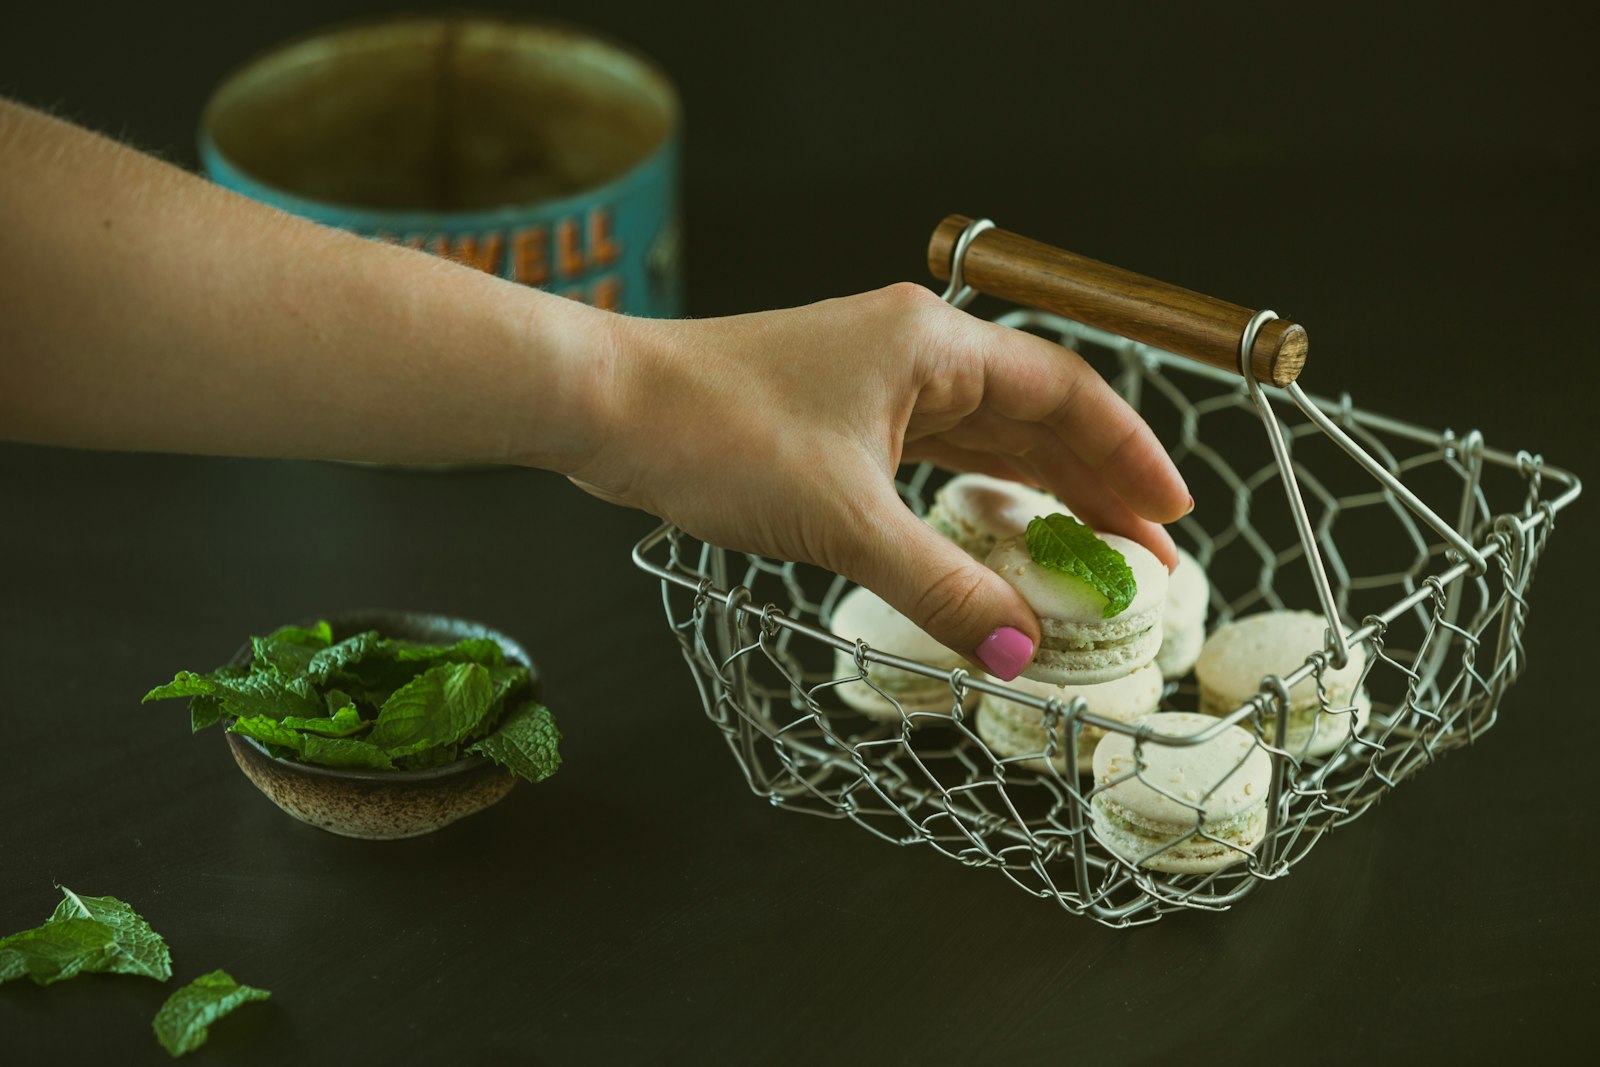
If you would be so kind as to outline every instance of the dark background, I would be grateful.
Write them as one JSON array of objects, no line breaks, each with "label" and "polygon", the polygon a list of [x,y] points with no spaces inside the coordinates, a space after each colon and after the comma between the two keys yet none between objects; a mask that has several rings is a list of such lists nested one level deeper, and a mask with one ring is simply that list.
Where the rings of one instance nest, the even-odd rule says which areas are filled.
[{"label": "dark background", "polygon": [[[200,1058],[222,1062],[487,1060],[491,1062],[1139,1060],[1477,1056],[1559,1049],[1589,1034],[1597,937],[1587,730],[1586,500],[1562,515],[1534,591],[1528,672],[1481,744],[1443,759],[1230,914],[1173,916],[1146,930],[1109,932],[921,850],[895,850],[847,826],[778,813],[751,798],[697,703],[650,584],[626,557],[651,520],[593,502],[547,473],[490,471],[434,476],[309,464],[99,454],[0,446],[0,930],[34,926],[55,904],[54,882],[131,901],[173,945],[178,983],[220,966],[276,995],[221,1025]],[[754,310],[923,277],[926,235],[946,212],[986,214],[1018,232],[1305,323],[1314,342],[1307,387],[1430,427],[1481,428],[1491,443],[1591,474],[1597,171],[1592,40],[1578,25],[1524,6],[1476,21],[1458,5],[1307,17],[1279,5],[856,4],[525,4],[608,33],[654,56],[679,83],[685,103],[687,262],[694,315]],[[136,697],[180,668],[221,663],[245,635],[296,617],[371,603],[468,615],[518,635],[545,667],[569,762],[557,777],[432,838],[383,845],[341,840],[286,820],[236,773],[219,736],[189,737],[168,706],[139,707]],[[0,14],[0,90],[192,165],[194,121],[209,90],[229,69],[280,38],[391,4],[34,4]],[[168,988],[94,975],[44,990],[16,982],[0,991],[0,1033],[17,1061],[159,1061],[147,1024]]]}]

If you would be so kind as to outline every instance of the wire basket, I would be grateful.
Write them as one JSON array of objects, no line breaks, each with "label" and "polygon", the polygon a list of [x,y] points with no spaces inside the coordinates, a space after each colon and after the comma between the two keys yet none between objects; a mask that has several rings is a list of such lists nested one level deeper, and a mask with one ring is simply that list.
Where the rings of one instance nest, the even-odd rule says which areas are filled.
[{"label": "wire basket", "polygon": [[[894,656],[830,631],[831,612],[851,583],[817,568],[724,551],[665,524],[635,546],[635,564],[660,579],[665,612],[703,701],[755,793],[779,808],[846,820],[893,844],[924,846],[965,865],[997,871],[1027,892],[1114,927],[1149,922],[1174,909],[1224,910],[1267,881],[1283,877],[1333,828],[1363,815],[1389,790],[1448,750],[1471,743],[1495,723],[1501,698],[1521,671],[1530,584],[1557,513],[1580,493],[1578,479],[1531,454],[1491,449],[1477,432],[1432,431],[1303,392],[1295,380],[1303,357],[1303,331],[1280,320],[1164,286],[953,216],[935,236],[929,259],[957,307],[982,291],[1051,310],[1013,310],[995,321],[1056,340],[1087,357],[1159,434],[1191,488],[1197,508],[1171,529],[1205,569],[1212,587],[1207,630],[1250,611],[1317,606],[1329,622],[1327,644],[1287,676],[1263,678],[1257,694],[1193,737],[1170,738],[1089,713],[1083,701],[1045,700],[967,670],[948,671]],[[1107,785],[1079,776],[1078,737],[1085,727],[1132,736],[1138,774],[1148,745],[1199,745],[1233,724],[1249,728],[1272,764],[1265,835],[1242,861],[1207,874],[1166,874],[1110,853],[1090,831],[1090,798]],[[1339,714],[1321,680],[1360,646],[1370,717],[1328,756],[1298,759],[1284,747],[1290,687],[1314,679],[1322,714]],[[978,737],[970,708],[974,693],[1014,702],[1042,715],[1041,750],[999,757]],[[938,711],[908,711],[873,677],[883,666],[946,680],[950,705]],[[898,721],[869,720],[839,698],[841,686],[867,686],[901,710]],[[901,495],[920,515],[939,475],[926,466],[902,471]],[[1192,677],[1165,683],[1161,710],[1196,710],[1198,690]],[[1130,291],[1148,310],[1152,296],[1183,313],[1180,325],[1126,312]]]}]

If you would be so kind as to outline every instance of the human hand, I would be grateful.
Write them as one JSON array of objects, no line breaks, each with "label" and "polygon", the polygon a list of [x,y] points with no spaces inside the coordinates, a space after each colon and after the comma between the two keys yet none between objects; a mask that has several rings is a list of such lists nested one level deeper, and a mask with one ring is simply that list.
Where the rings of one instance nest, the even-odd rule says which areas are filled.
[{"label": "human hand", "polygon": [[1036,484],[1054,493],[1091,527],[1139,539],[1171,567],[1177,561],[1172,540],[1157,523],[1177,520],[1193,506],[1181,477],[1150,429],[1080,357],[1058,345],[966,315],[917,284],[903,283],[873,292],[786,310],[707,320],[615,319],[613,343],[590,398],[597,426],[584,456],[567,471],[575,483],[602,499],[644,509],[715,545],[787,560],[814,563],[868,587],[944,644],[1008,681],[1021,671],[1039,645],[1039,621],[1013,588],[918,519],[899,499],[892,481],[901,462],[930,461],[952,470],[982,472]]}]

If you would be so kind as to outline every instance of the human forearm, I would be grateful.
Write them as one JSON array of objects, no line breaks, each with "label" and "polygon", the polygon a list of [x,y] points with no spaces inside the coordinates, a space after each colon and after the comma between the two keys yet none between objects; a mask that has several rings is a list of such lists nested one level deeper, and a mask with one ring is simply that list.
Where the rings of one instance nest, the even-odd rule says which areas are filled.
[{"label": "human forearm", "polygon": [[428,256],[316,226],[221,190],[194,176],[74,127],[0,100],[0,380],[0,434],[20,439],[95,447],[394,461],[514,460],[569,471],[593,442],[612,342],[610,316]]}]

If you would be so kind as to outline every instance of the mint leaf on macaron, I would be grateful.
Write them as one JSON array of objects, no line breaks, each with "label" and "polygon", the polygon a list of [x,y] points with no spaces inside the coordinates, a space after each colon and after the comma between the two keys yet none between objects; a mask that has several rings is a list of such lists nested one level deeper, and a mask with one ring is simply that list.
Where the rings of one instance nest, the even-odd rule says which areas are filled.
[{"label": "mint leaf on macaron", "polygon": [[1137,592],[1137,585],[1132,571],[1122,554],[1102,540],[1084,524],[1064,513],[1032,518],[1026,527],[1025,540],[1029,555],[1040,566],[1069,576],[1085,583],[1107,600],[1101,617],[1110,618],[1129,608]]}]

